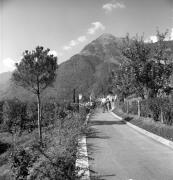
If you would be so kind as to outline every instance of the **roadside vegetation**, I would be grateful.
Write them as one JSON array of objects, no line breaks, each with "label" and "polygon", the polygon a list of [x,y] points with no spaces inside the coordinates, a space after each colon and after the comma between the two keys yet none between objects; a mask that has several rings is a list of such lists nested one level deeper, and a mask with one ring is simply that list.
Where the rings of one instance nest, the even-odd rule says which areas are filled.
[{"label": "roadside vegetation", "polygon": [[165,40],[167,37],[167,32],[163,33],[157,33],[158,42],[154,43],[145,43],[142,37],[140,38],[137,37],[131,40],[128,35],[124,42],[124,45],[122,49],[122,56],[123,62],[120,66],[118,70],[114,74],[112,86],[112,90],[118,95],[116,110],[115,108],[114,112],[119,113],[124,116],[125,112],[125,117],[128,121],[127,115],[136,115],[129,118],[132,123],[149,131],[164,137],[171,140],[173,139],[172,127],[173,121],[173,98],[172,94],[173,86],[172,82],[173,68],[173,58],[171,50],[165,44]]},{"label": "roadside vegetation", "polygon": [[37,97],[36,101],[21,101],[18,99],[7,99],[0,102],[0,179],[31,180],[35,180],[40,179],[45,180],[49,179],[52,180],[56,179],[63,180],[75,180],[80,178],[78,172],[80,169],[75,166],[75,163],[77,158],[78,140],[85,132],[87,127],[86,128],[85,120],[90,108],[85,106],[79,106],[79,103],[70,103],[70,102],[59,104],[55,98],[50,98],[45,101],[41,101],[44,94],[43,90],[52,84],[56,76],[55,71],[57,67],[56,59],[58,59],[49,53],[49,49],[46,50],[42,47],[37,47],[33,52],[25,51],[22,59],[20,63],[16,65],[16,69],[13,74],[12,80],[17,84],[33,92]]},{"label": "roadside vegetation", "polygon": [[165,124],[164,124],[159,121],[154,121],[153,118],[149,117],[145,117],[141,116],[139,117],[136,113],[135,115],[131,113],[127,113],[123,111],[122,111],[121,107],[123,106],[119,105],[119,108],[117,105],[113,111],[116,114],[123,118],[123,120],[131,123],[141,128],[153,133],[169,140],[173,141],[173,126],[172,126]]}]

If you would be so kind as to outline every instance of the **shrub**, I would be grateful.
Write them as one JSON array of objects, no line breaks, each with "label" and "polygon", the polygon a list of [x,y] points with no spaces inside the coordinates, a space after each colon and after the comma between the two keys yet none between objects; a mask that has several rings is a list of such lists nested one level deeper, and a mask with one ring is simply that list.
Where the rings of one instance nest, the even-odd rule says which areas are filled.
[{"label": "shrub", "polygon": [[57,105],[56,103],[47,102],[43,104],[42,107],[42,126],[47,126],[51,124],[54,124],[54,121],[57,120],[57,113],[58,115],[57,108],[58,110]]},{"label": "shrub", "polygon": [[[164,124],[171,125],[172,125],[173,121],[173,103],[171,99],[167,98],[151,98],[149,99],[140,101],[140,108],[141,116],[144,117],[151,117],[155,120],[153,121],[160,121],[162,120]],[[137,102],[132,102],[132,103],[129,107],[129,113],[133,114],[137,114],[138,109]],[[125,111],[126,113],[126,104],[122,104],[121,107],[124,113]],[[162,115],[161,113],[162,111]]]},{"label": "shrub", "polygon": [[79,169],[76,169],[75,165],[78,143],[78,139],[82,132],[84,125],[83,127],[83,122],[82,115],[76,112],[70,111],[68,111],[68,113],[66,117],[61,121],[61,126],[58,124],[48,132],[47,133],[48,136],[46,141],[44,141],[46,145],[44,149],[39,147],[40,146],[35,146],[35,149],[40,153],[40,157],[39,161],[34,164],[32,171],[29,176],[28,180],[36,180],[40,179],[45,180],[50,179],[69,180],[78,179],[78,175],[77,173]]},{"label": "shrub", "polygon": [[3,107],[4,101],[0,101],[0,126],[3,122]]},{"label": "shrub", "polygon": [[130,105],[129,103],[129,113],[136,115],[138,114],[138,105],[137,101],[133,101]]},{"label": "shrub", "polygon": [[36,159],[30,154],[32,153],[30,153],[21,147],[17,149],[13,149],[10,157],[10,163],[13,174],[14,179],[17,180],[26,180],[28,175],[29,175],[29,168],[32,167],[33,164]]},{"label": "shrub", "polygon": [[152,117],[152,112],[149,108],[148,101],[147,100],[143,100],[141,101],[140,102],[140,106],[141,110],[140,108],[141,114],[141,116],[144,117]]},{"label": "shrub", "polygon": [[172,125],[173,121],[173,103],[168,99],[164,99],[162,105],[163,118],[163,122],[168,125]]},{"label": "shrub", "polygon": [[127,107],[125,103],[123,102],[119,102],[119,106],[121,110],[122,108],[122,110],[125,114],[127,111]]},{"label": "shrub", "polygon": [[12,99],[14,100],[9,100],[4,102],[3,107],[3,118],[2,129],[11,133],[15,133],[15,132],[20,130],[20,134],[25,128],[25,124],[27,120],[26,109],[26,103],[24,103],[20,101],[17,99]]},{"label": "shrub", "polygon": [[161,111],[162,101],[160,98],[151,98],[153,99],[148,99],[148,103],[149,109],[150,109],[152,113],[152,117],[155,121],[159,121]]},{"label": "shrub", "polygon": [[62,152],[58,152],[57,150],[56,154],[52,153],[49,152],[49,154],[44,151],[41,149],[37,149],[42,157],[40,160],[41,161],[37,163],[35,168],[33,172],[28,177],[29,180],[38,180],[40,179],[45,180],[50,179],[55,180],[53,179],[64,180],[72,180],[77,178],[77,175],[75,167],[75,163],[76,157],[75,158],[76,152],[74,146],[70,146],[71,152],[68,148]]},{"label": "shrub", "polygon": [[28,122],[27,120],[25,127],[26,125],[26,127],[29,132],[33,131],[37,126],[37,103],[35,102],[28,102],[27,105],[26,111]]}]

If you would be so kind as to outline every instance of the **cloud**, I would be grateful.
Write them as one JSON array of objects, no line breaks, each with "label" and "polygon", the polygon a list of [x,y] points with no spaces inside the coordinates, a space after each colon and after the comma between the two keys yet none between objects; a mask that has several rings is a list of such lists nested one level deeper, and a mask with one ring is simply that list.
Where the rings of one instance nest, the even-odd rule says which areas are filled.
[{"label": "cloud", "polygon": [[88,34],[92,34],[91,35],[96,33],[96,31],[101,30],[105,30],[105,26],[100,22],[93,22],[92,25],[93,26],[89,28],[87,32]]},{"label": "cloud", "polygon": [[64,54],[60,52],[57,52],[57,57],[62,57]]},{"label": "cloud", "polygon": [[48,55],[52,55],[57,57],[57,52],[54,50],[50,50],[52,51],[49,51]]},{"label": "cloud", "polygon": [[71,40],[68,45],[64,46],[63,49],[63,50],[67,50],[66,51],[71,49],[73,47],[79,44],[85,42],[83,41],[87,41],[87,40],[86,36],[82,35],[84,36],[80,36],[75,40]]},{"label": "cloud", "polygon": [[79,43],[77,41],[73,40],[71,40],[69,44],[69,46],[75,46]]},{"label": "cloud", "polygon": [[83,42],[87,40],[86,36],[80,36],[80,38],[79,36],[77,40],[80,42]]},{"label": "cloud", "polygon": [[16,63],[13,59],[9,58],[4,58],[6,59],[3,59],[4,70],[7,71],[13,71],[15,68],[15,63]]},{"label": "cloud", "polygon": [[151,36],[145,40],[144,41],[144,42],[149,43],[154,43],[158,41],[158,40],[157,36],[153,35]]},{"label": "cloud", "polygon": [[171,29],[170,40],[173,40],[173,28]]},{"label": "cloud", "polygon": [[[86,35],[81,35],[83,36],[80,36],[74,40],[72,40],[66,45],[61,48],[66,51],[67,51],[71,49],[77,45],[79,45],[79,44],[84,42],[88,40],[87,39]],[[95,22],[91,23],[91,27],[87,30],[87,34],[90,35],[96,34],[95,33],[99,30],[103,30],[101,31],[105,30],[105,27],[102,23],[97,21],[98,22]]]},{"label": "cloud", "polygon": [[103,5],[102,7],[105,11],[106,13],[110,12],[114,9],[122,9],[127,7],[123,4],[125,3],[120,2],[116,2],[114,3],[108,3]]},{"label": "cloud", "polygon": [[71,48],[71,46],[63,46],[63,50],[70,50]]}]

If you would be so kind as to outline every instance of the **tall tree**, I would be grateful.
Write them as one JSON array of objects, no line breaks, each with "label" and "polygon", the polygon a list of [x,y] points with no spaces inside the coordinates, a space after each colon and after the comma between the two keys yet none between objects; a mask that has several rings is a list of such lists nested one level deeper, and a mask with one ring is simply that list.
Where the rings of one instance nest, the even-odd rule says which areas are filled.
[{"label": "tall tree", "polygon": [[154,44],[148,44],[144,43],[143,39],[141,37],[140,39],[136,38],[133,40],[126,39],[125,44],[122,50],[123,59],[123,63],[120,67],[118,72],[116,73],[115,80],[115,87],[118,86],[120,94],[124,93],[126,97],[127,96],[134,93],[143,98],[153,97],[157,97],[159,92],[170,92],[171,89],[170,84],[170,78],[172,71],[173,64],[170,60],[170,56],[164,41],[166,33],[161,34],[157,32],[158,42]]},{"label": "tall tree", "polygon": [[41,117],[41,100],[40,96],[44,89],[49,86],[54,82],[56,76],[57,62],[57,57],[51,54],[49,49],[44,49],[43,47],[39,46],[35,48],[35,50],[30,51],[26,50],[23,54],[23,57],[19,63],[16,63],[16,68],[12,75],[12,81],[16,84],[23,87],[28,90],[35,94],[37,96],[38,114],[38,126],[39,140],[41,144],[42,142],[42,138]]}]

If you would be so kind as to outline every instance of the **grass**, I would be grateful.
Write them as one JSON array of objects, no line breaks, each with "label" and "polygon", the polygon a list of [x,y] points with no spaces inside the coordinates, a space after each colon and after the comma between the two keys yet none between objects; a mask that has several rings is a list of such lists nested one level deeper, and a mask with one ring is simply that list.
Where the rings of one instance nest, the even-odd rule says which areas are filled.
[{"label": "grass", "polygon": [[1,132],[0,135],[1,139],[0,140],[0,144],[4,144],[9,146],[8,147],[6,146],[7,148],[5,149],[7,150],[2,153],[0,153],[0,171],[1,173],[1,168],[4,169],[1,167],[5,165],[7,167],[10,150],[10,147],[12,147],[14,143],[14,140],[17,146],[27,147],[31,145],[35,140],[37,136],[37,134],[36,130],[31,133],[24,132],[21,136],[16,136],[16,137],[11,134],[7,132]]},{"label": "grass", "polygon": [[[43,128],[43,144],[45,145],[43,149],[43,154],[39,149],[35,149],[34,152],[37,155],[39,155],[37,160],[33,167],[32,167],[31,171],[36,172],[37,174],[41,169],[43,173],[39,173],[43,176],[45,172],[51,172],[55,176],[59,171],[56,172],[52,163],[57,164],[56,168],[60,168],[59,161],[65,160],[65,163],[69,163],[69,167],[75,165],[75,155],[77,151],[77,145],[78,139],[85,129],[84,120],[81,115],[76,113],[74,114],[70,114],[63,120],[61,126],[58,121],[53,125]],[[26,149],[31,149],[32,145],[35,145],[36,139],[38,137],[37,128],[31,133],[23,132],[21,136],[15,135],[17,136],[12,136],[12,134],[5,132],[0,132],[0,145],[5,146],[7,150],[0,153],[0,179],[4,179],[5,175],[10,173],[10,166],[8,162],[11,151],[9,150],[13,147],[15,139],[15,142],[16,147],[22,147]],[[63,164],[64,166],[67,164]],[[33,175],[33,173],[30,174]]]},{"label": "grass", "polygon": [[116,108],[112,111],[116,114],[120,116],[126,121],[128,121],[133,124],[137,126],[150,132],[160,136],[166,139],[173,141],[173,126],[165,125],[167,124],[162,124],[161,122],[157,121],[157,122],[155,121],[151,118],[138,117],[137,115],[133,115],[125,113],[120,109]]}]

